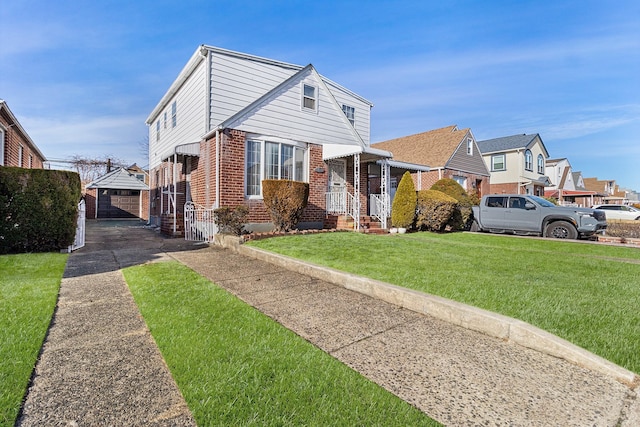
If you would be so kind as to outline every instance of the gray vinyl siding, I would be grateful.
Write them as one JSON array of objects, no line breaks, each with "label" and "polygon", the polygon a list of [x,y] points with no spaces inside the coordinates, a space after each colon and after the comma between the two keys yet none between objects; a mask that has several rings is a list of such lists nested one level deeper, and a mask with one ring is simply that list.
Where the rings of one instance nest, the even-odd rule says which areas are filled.
[{"label": "gray vinyl siding", "polygon": [[334,96],[340,107],[344,104],[355,108],[355,116],[354,125],[355,129],[368,147],[370,144],[370,115],[371,105],[354,97],[340,88],[327,82],[327,86]]},{"label": "gray vinyl siding", "polygon": [[[358,144],[353,131],[340,106],[334,102],[324,88],[317,79],[317,75],[310,70],[305,74],[294,79],[276,93],[264,100],[262,104],[252,111],[231,123],[229,127],[249,132],[281,137],[299,141],[323,144]],[[302,82],[316,87],[318,91],[318,101],[317,112],[308,111],[301,109],[301,92]]]},{"label": "gray vinyl siding", "polygon": [[288,68],[212,52],[210,56],[211,66],[211,85],[210,102],[211,128],[213,128],[248,105],[297,72],[298,69]]},{"label": "gray vinyl siding", "polygon": [[485,164],[481,154],[474,141],[474,148],[472,156],[467,154],[467,146],[466,144],[467,138],[465,137],[445,166],[448,169],[457,170],[464,172],[473,174],[489,176],[490,174]]},{"label": "gray vinyl siding", "polygon": [[[152,169],[173,153],[176,146],[199,141],[206,132],[206,61],[202,61],[175,95],[166,105],[162,111],[149,126],[149,142],[150,152],[149,167]],[[177,125],[173,129],[171,121],[171,105],[176,100],[177,110]],[[161,121],[159,142],[156,137],[156,120]],[[163,124],[163,112],[167,112],[168,120],[166,130]]]}]

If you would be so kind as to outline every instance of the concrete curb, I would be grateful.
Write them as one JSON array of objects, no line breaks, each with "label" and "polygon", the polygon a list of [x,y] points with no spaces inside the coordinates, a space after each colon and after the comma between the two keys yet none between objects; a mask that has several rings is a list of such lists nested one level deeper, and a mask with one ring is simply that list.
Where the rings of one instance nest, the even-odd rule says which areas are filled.
[{"label": "concrete curb", "polygon": [[355,291],[416,312],[432,316],[456,325],[507,341],[556,357],[566,360],[584,368],[607,375],[635,390],[640,382],[640,377],[634,373],[550,333],[519,320],[443,298],[404,288],[383,282],[351,274],[240,244],[238,240],[230,241],[215,243],[246,256],[261,260]]}]

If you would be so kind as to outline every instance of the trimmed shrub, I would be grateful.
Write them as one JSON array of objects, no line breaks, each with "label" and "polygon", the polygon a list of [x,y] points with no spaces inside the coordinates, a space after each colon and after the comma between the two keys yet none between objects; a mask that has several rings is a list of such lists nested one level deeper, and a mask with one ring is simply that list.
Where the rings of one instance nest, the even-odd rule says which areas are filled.
[{"label": "trimmed shrub", "polygon": [[242,235],[249,211],[248,207],[244,205],[240,205],[235,207],[220,207],[214,211],[214,218],[220,232],[224,234],[232,234],[238,236]]},{"label": "trimmed shrub", "polygon": [[0,253],[49,252],[66,248],[74,242],[77,218],[77,205],[81,197],[81,185],[78,173],[67,171],[17,168],[13,167],[0,167]]},{"label": "trimmed shrub", "polygon": [[[457,207],[452,214],[448,224],[453,230],[467,230],[470,228],[473,221],[473,215],[472,206],[479,204],[479,198],[476,204],[474,202],[474,198],[465,191],[463,187],[454,180],[449,178],[445,178],[437,181],[430,189],[432,190],[439,191],[456,199],[458,203]],[[477,192],[474,194],[477,199]]]},{"label": "trimmed shrub", "polygon": [[290,231],[296,227],[303,213],[304,209],[307,205],[309,193],[309,184],[297,181],[281,180],[262,180],[263,199],[268,212],[275,226],[275,231]]},{"label": "trimmed shrub", "polygon": [[391,222],[393,227],[410,228],[414,223],[416,212],[416,194],[415,187],[411,175],[407,170],[403,175],[399,184],[393,200],[391,212]]},{"label": "trimmed shrub", "polygon": [[425,231],[444,232],[451,218],[458,206],[458,202],[455,198],[436,190],[422,190],[417,193],[417,218],[416,225],[418,229]]}]

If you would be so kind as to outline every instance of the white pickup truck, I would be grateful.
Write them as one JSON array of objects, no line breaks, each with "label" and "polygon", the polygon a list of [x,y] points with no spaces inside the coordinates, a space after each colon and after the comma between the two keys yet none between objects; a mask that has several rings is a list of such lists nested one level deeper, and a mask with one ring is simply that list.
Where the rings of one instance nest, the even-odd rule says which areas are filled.
[{"label": "white pickup truck", "polygon": [[607,225],[604,211],[578,207],[564,207],[558,206],[540,197],[529,195],[506,194],[483,195],[479,206],[473,206],[474,220],[471,227],[471,231],[484,231],[496,233],[505,233],[540,236],[565,239],[576,239],[582,237],[589,237],[606,229]]}]

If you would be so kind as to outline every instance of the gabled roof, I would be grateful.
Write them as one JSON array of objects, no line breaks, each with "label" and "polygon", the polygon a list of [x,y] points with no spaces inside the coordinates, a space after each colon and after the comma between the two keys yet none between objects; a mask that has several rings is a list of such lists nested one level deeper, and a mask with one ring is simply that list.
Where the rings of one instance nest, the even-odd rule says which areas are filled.
[{"label": "gabled roof", "polygon": [[574,183],[576,190],[586,190],[585,186],[584,188],[584,183],[581,172],[579,171],[577,172],[573,172],[572,175]]},{"label": "gabled roof", "polygon": [[12,125],[16,128],[18,132],[22,134],[23,138],[30,144],[32,149],[39,155],[42,161],[46,161],[46,158],[39,149],[24,129],[8,106],[5,100],[0,99],[0,112],[5,111],[10,120]]},{"label": "gabled roof", "polygon": [[387,150],[392,152],[394,160],[430,166],[431,168],[444,167],[460,145],[471,131],[468,129],[459,130],[456,125],[451,125],[446,127],[412,135],[372,144],[372,147]]},{"label": "gabled roof", "polygon": [[539,139],[546,157],[548,157],[548,152],[538,133],[534,134],[521,134],[503,137],[480,141],[476,141],[480,150],[483,154],[512,151],[531,148],[535,143],[537,138]]},{"label": "gabled roof", "polygon": [[132,174],[122,167],[104,175],[88,184],[87,184],[86,188],[99,188],[120,189],[143,190],[148,190],[149,188],[146,184],[138,179]]}]

